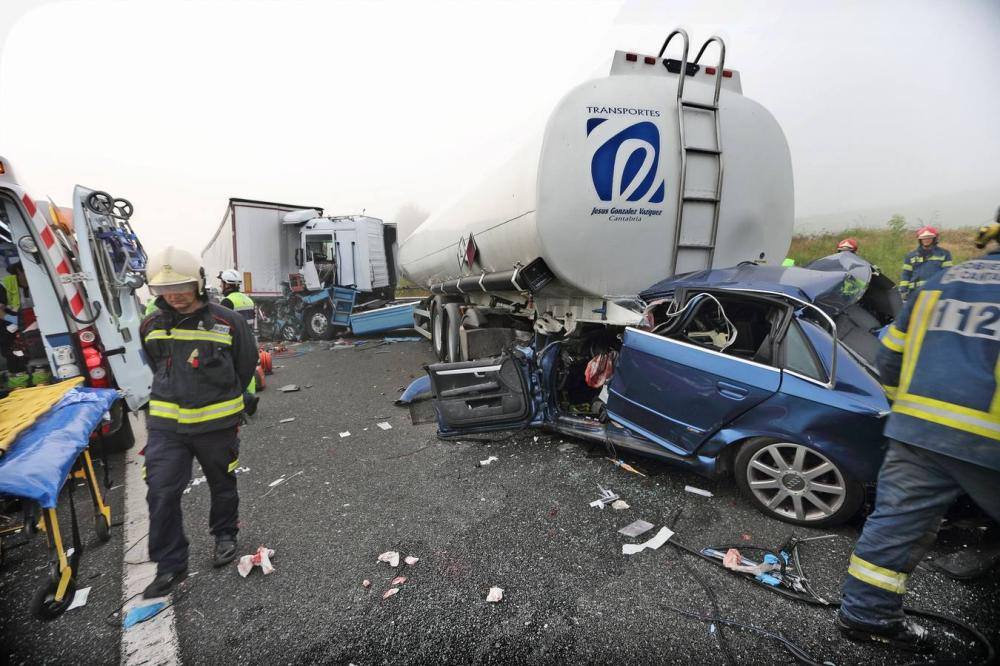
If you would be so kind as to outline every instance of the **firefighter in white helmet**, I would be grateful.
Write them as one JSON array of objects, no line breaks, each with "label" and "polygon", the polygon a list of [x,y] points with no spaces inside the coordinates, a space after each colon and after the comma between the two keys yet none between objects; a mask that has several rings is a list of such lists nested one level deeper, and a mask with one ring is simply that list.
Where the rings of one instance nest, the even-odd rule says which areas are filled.
[{"label": "firefighter in white helmet", "polygon": [[144,591],[145,598],[167,595],[187,575],[188,543],[183,531],[181,497],[191,478],[193,457],[199,460],[211,492],[210,530],[216,541],[213,564],[221,567],[236,558],[239,502],[236,475],[239,446],[238,429],[246,406],[244,391],[254,373],[257,361],[256,343],[245,318],[236,312],[208,301],[203,270],[194,255],[170,246],[148,261],[147,282],[158,309],[144,320],[140,330],[143,347],[153,367],[154,375],[148,417],[148,438],[144,456],[150,517],[149,555],[157,565],[157,576]]},{"label": "firefighter in white helmet", "polygon": [[241,291],[242,280],[236,270],[230,269],[219,272],[218,278],[221,284],[222,297],[220,304],[238,312],[253,326],[255,318],[255,308],[254,301]]}]

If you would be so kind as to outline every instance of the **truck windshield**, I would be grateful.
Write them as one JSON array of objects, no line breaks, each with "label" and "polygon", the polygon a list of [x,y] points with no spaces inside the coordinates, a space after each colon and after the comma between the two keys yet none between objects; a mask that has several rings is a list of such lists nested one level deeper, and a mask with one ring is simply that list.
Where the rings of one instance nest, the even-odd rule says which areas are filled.
[{"label": "truck windshield", "polygon": [[322,235],[311,235],[307,236],[306,245],[307,261],[330,262],[335,261],[334,252],[334,243],[332,234],[324,234]]}]

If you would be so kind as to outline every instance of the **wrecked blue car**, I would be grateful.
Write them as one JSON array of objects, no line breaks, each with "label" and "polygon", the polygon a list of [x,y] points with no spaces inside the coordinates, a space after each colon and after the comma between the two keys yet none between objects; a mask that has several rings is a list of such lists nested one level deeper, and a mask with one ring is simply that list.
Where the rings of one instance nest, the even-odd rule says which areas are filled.
[{"label": "wrecked blue car", "polygon": [[879,331],[895,317],[901,306],[892,282],[870,264],[852,254],[842,252],[801,268],[748,264],[673,277],[648,288],[632,305],[638,324],[621,330],[604,326],[582,327],[563,338],[536,336],[531,346],[512,345],[498,358],[427,366],[441,436],[532,427],[545,429],[677,463],[706,476],[732,476],[744,495],[761,511],[786,522],[817,527],[838,524],[854,516],[864,501],[866,485],[875,480],[887,445],[881,433],[890,408],[874,367]]}]

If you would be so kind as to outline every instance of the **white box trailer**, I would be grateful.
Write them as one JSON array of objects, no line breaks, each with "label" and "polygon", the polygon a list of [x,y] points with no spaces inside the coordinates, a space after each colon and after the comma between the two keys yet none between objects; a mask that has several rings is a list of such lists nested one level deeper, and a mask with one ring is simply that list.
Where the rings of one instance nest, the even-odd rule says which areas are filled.
[{"label": "white box trailer", "polygon": [[701,63],[706,48],[690,63],[686,33],[683,37],[683,55],[679,60],[658,56],[616,51],[609,76],[578,85],[559,102],[542,130],[531,133],[513,159],[444,209],[433,214],[399,246],[400,273],[435,294],[418,312],[418,330],[432,338],[437,355],[453,359],[461,355],[456,337],[465,330],[491,328],[495,322],[530,321],[537,333],[571,333],[578,324],[634,324],[635,313],[614,303],[674,274],[753,261],[782,262],[790,244],[794,215],[792,168],[788,146],[779,124],[763,106],[743,95],[739,73],[726,67],[722,40],[711,38],[721,56],[712,64]]}]

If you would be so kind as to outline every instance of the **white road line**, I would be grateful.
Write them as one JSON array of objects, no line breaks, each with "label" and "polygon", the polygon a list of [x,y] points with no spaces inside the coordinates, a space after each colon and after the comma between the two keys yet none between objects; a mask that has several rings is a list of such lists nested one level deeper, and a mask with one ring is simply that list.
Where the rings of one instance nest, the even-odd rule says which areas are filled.
[{"label": "white road line", "polygon": [[[128,452],[126,457],[125,504],[124,526],[125,530],[125,550],[130,548],[123,559],[123,601],[137,594],[123,609],[121,619],[130,608],[151,602],[142,599],[141,592],[155,576],[155,564],[148,561],[148,537],[149,523],[146,499],[146,485],[141,473],[143,458],[138,453],[146,446],[146,433],[145,414],[131,415],[136,444]],[[121,643],[121,666],[180,664],[180,655],[174,617],[174,607],[169,607],[153,618],[123,631]]]}]

